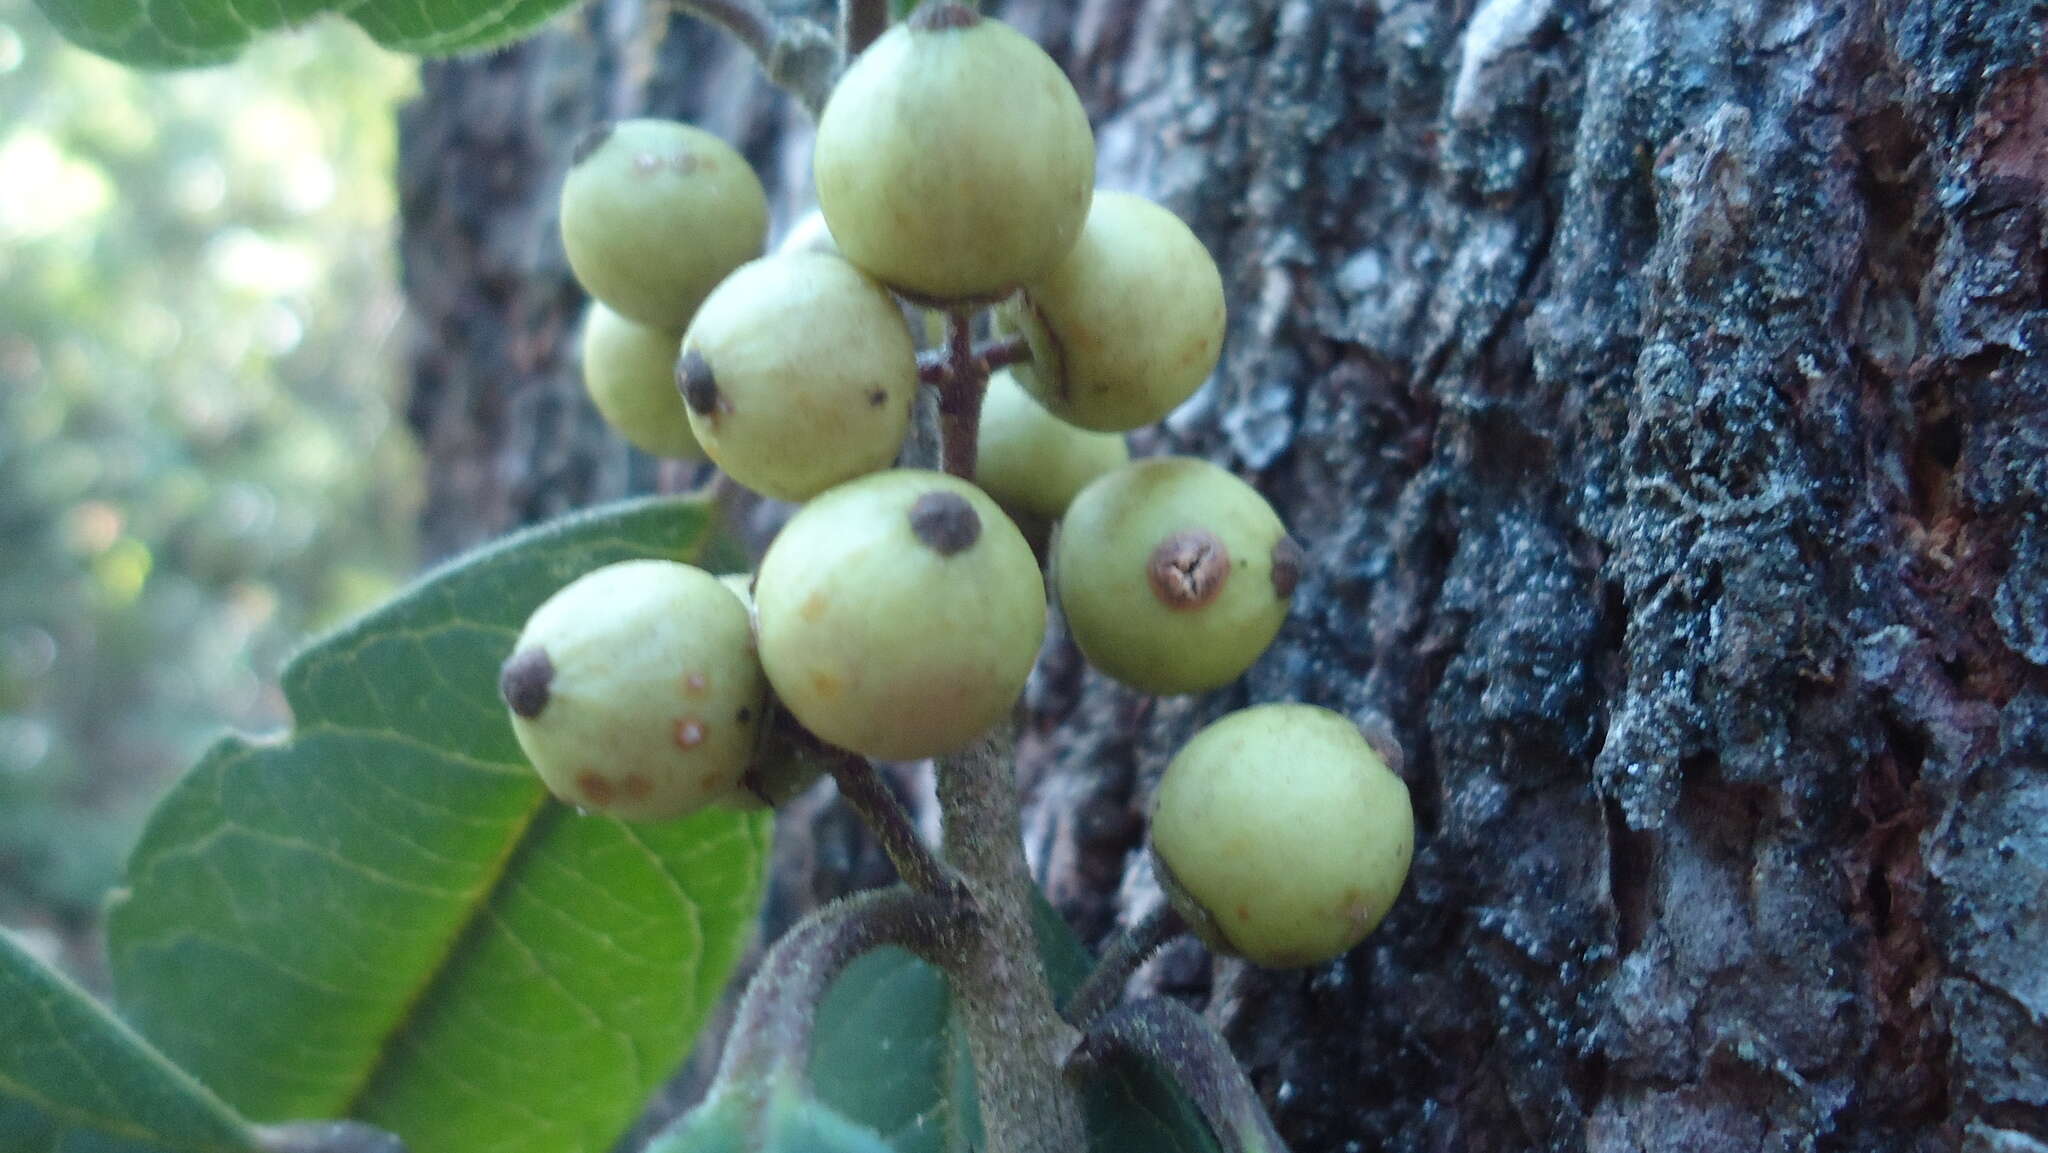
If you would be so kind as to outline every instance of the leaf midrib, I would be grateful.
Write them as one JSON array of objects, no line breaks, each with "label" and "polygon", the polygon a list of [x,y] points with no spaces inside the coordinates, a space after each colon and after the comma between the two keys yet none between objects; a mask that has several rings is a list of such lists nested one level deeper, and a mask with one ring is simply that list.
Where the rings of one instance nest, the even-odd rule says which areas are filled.
[{"label": "leaf midrib", "polygon": [[471,936],[479,930],[483,910],[492,905],[512,864],[543,827],[553,824],[548,818],[557,808],[546,790],[535,786],[536,800],[519,821],[516,835],[509,838],[500,854],[491,864],[484,884],[479,887],[478,898],[467,905],[438,953],[436,963],[426,968],[358,1076],[338,1114],[344,1117],[358,1117],[366,1096],[387,1064],[389,1056],[416,1017],[427,998],[447,973],[452,959]]}]

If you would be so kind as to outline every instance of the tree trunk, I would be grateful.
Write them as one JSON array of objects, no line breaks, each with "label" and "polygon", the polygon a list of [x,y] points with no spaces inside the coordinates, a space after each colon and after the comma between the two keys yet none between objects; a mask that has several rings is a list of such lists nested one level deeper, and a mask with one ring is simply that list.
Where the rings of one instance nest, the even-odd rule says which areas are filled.
[{"label": "tree trunk", "polygon": [[[1194,728],[1244,703],[1292,698],[1331,705],[1399,738],[1421,836],[1409,889],[1373,940],[1320,970],[1263,973],[1177,944],[1139,980],[1194,997],[1225,1029],[1296,1150],[2048,1150],[2048,520],[2039,495],[2048,485],[2048,108],[2043,5],[2022,0],[1047,0],[1006,10],[1069,66],[1097,123],[1101,183],[1159,197],[1192,223],[1222,265],[1233,315],[1217,379],[1140,447],[1207,455],[1256,480],[1309,549],[1293,620],[1240,687],[1201,698],[1149,698],[1112,686],[1058,641],[1032,683],[1023,751],[1032,857],[1057,904],[1091,938],[1159,901],[1140,852],[1149,783]],[[551,228],[552,201],[574,136],[594,118],[646,108],[703,122],[750,154],[785,210],[802,201],[809,127],[708,30],[677,20],[664,41],[637,0],[604,0],[561,28],[499,57],[433,66],[405,129],[406,258],[418,332],[414,420],[433,457],[428,539],[438,552],[653,479],[600,431],[565,356],[576,301]],[[797,821],[792,856],[842,862],[817,825]],[[826,894],[846,882],[821,865],[790,890]]]}]

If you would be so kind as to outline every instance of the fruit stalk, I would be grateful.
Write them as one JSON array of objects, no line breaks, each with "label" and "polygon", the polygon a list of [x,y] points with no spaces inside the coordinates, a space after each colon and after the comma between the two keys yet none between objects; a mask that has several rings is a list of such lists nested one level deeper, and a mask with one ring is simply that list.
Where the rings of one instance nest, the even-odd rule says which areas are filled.
[{"label": "fruit stalk", "polygon": [[835,750],[830,770],[842,798],[851,806],[882,846],[904,883],[914,890],[938,896],[957,906],[966,906],[960,880],[935,856],[919,837],[901,803],[890,790],[873,763],[857,754]]},{"label": "fruit stalk", "polygon": [[1185,923],[1170,905],[1163,904],[1109,943],[1092,972],[1068,1002],[1064,1012],[1065,1018],[1078,1029],[1087,1030],[1094,1021],[1118,1002],[1132,973],[1173,937],[1185,929]]},{"label": "fruit stalk", "polygon": [[1069,1068],[1078,1074],[1110,1063],[1137,1060],[1148,1061],[1170,1073],[1201,1111],[1226,1153],[1287,1153],[1287,1147],[1267,1115],[1255,1091],[1222,1038],[1198,1015],[1182,1003],[1162,998],[1145,998],[1122,1006],[1100,1019],[1070,1056]]},{"label": "fruit stalk", "polygon": [[1079,1101],[1059,1069],[1076,1036],[1058,1016],[1038,954],[1031,913],[1033,887],[1024,858],[1011,751],[1011,726],[1006,724],[965,751],[937,760],[937,793],[943,816],[945,854],[964,878],[976,902],[978,926],[950,967],[957,1013],[968,1037],[989,1153],[1068,1153],[1088,1147]]}]

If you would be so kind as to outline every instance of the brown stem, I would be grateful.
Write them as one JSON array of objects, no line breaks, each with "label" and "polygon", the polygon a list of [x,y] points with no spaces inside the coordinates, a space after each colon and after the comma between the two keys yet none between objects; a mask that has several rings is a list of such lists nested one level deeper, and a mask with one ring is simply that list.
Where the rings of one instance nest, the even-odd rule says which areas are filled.
[{"label": "brown stem", "polygon": [[[1024,337],[995,338],[974,346],[972,355],[984,375],[991,374],[996,370],[1027,361],[1031,358],[1031,349]],[[954,355],[951,347],[940,347],[920,353],[918,360],[919,382],[928,385],[942,385],[952,378]]]},{"label": "brown stem", "polygon": [[974,476],[977,457],[980,414],[988,376],[988,367],[976,354],[973,340],[971,315],[962,309],[947,313],[947,338],[944,350],[945,377],[938,383],[943,470],[970,482]]},{"label": "brown stem", "polygon": [[774,48],[775,30],[772,19],[764,9],[749,0],[675,0],[677,8],[689,14],[718,25],[732,35],[765,66]]},{"label": "brown stem", "polygon": [[971,934],[951,966],[955,1011],[968,1039],[989,1153],[1070,1153],[1088,1147],[1077,1094],[1060,1074],[1060,1063],[1073,1046],[1074,1035],[1057,1014],[1038,954],[1032,922],[1033,886],[1024,861],[1016,784],[1011,766],[1011,727],[1006,724],[964,752],[937,759],[937,780],[946,855],[965,880],[974,899],[980,931]]},{"label": "brown stem", "polygon": [[1162,904],[1138,923],[1117,936],[1105,950],[1094,969],[1068,1001],[1063,1014],[1070,1024],[1084,1031],[1119,1000],[1132,973],[1171,939],[1186,928],[1170,905]]},{"label": "brown stem", "polygon": [[966,901],[966,890],[962,880],[922,842],[907,812],[871,762],[857,754],[834,749],[831,772],[841,794],[875,836],[906,885],[919,892],[930,893],[958,904]]},{"label": "brown stem", "polygon": [[883,33],[888,28],[889,16],[887,0],[840,0],[840,37],[844,55],[849,62]]},{"label": "brown stem", "polygon": [[898,888],[858,893],[817,910],[789,930],[768,952],[740,1003],[712,1089],[764,1085],[776,1077],[800,1077],[807,1066],[819,1003],[843,969],[858,957],[888,944],[903,947],[938,965],[957,952],[973,913],[966,907],[932,896]]},{"label": "brown stem", "polygon": [[1203,1114],[1226,1153],[1288,1153],[1286,1144],[1276,1131],[1256,1093],[1221,1037],[1201,1017],[1179,1002],[1161,998],[1147,998],[1121,1006],[1098,1020],[1066,1063],[1070,1074],[1080,1075],[1111,1062],[1141,1059],[1150,1061],[1172,1076]]},{"label": "brown stem", "polygon": [[777,19],[753,0],[673,0],[679,10],[720,26],[733,36],[753,55],[769,80],[798,99],[814,119],[819,118],[843,59],[837,38],[814,20],[795,18]]}]

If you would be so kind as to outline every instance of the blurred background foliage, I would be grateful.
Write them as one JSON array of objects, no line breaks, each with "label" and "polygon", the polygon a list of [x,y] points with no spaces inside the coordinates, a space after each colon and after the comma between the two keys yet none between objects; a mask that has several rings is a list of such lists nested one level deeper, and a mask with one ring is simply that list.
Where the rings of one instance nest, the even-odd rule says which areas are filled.
[{"label": "blurred background foliage", "polygon": [[309,634],[385,595],[410,567],[418,471],[399,416],[400,312],[393,257],[394,106],[414,89],[414,68],[338,22],[263,41],[233,67],[169,75],[130,71],[64,45],[27,0],[0,0],[0,923],[72,936],[89,926],[149,803],[225,724],[261,731],[286,721],[274,683],[283,658]]}]

